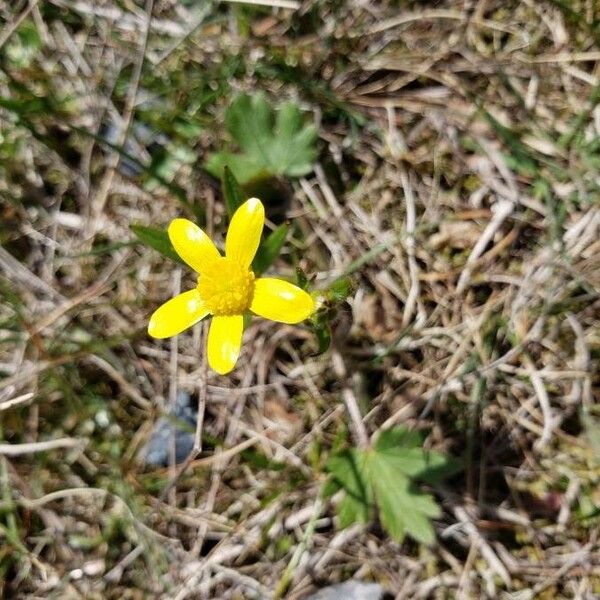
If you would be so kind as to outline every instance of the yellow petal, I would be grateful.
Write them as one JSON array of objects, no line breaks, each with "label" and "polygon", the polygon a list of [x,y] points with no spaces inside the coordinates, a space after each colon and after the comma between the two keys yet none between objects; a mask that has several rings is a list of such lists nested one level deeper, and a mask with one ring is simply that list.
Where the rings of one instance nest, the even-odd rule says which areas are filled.
[{"label": "yellow petal", "polygon": [[196,288],[176,296],[159,307],[151,316],[148,327],[148,331],[149,335],[155,338],[161,339],[173,336],[180,333],[195,324],[207,315],[209,311],[203,303]]},{"label": "yellow petal", "polygon": [[255,281],[254,294],[250,309],[254,313],[265,318],[276,321],[291,324],[297,323],[309,317],[315,311],[315,303],[311,296],[300,288],[286,281],[272,278],[261,278]]},{"label": "yellow petal", "polygon": [[263,204],[258,198],[251,198],[239,207],[234,214],[230,223],[226,238],[226,254],[227,258],[235,260],[247,267],[249,267],[256,253],[260,240],[264,224],[265,213]]},{"label": "yellow petal", "polygon": [[229,372],[234,368],[240,353],[243,331],[243,327],[244,319],[242,315],[234,315],[230,316],[214,316],[209,331],[207,348],[208,352],[208,363],[213,370],[220,374],[225,374]]},{"label": "yellow petal", "polygon": [[179,218],[172,221],[168,228],[168,235],[178,255],[193,269],[200,274],[204,265],[209,262],[220,257],[220,253],[205,232],[189,220]]}]

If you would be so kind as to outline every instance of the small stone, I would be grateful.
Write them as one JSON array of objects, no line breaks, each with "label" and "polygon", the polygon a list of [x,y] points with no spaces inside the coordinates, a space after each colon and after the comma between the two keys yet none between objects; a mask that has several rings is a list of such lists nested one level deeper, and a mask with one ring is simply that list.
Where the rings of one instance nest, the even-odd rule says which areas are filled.
[{"label": "small stone", "polygon": [[83,566],[83,572],[86,576],[91,577],[97,576],[103,573],[105,569],[105,562],[101,559],[97,559],[99,560],[94,560],[86,562]]},{"label": "small stone", "polygon": [[175,437],[175,456],[176,464],[183,462],[187,457],[193,448],[197,418],[197,409],[190,404],[190,396],[186,392],[180,391],[177,396],[175,406],[164,416],[158,419],[146,444],[141,450],[138,456],[143,463],[151,467],[163,467],[169,464],[170,445],[173,432]]},{"label": "small stone", "polygon": [[105,409],[101,409],[96,413],[95,418],[96,423],[103,429],[107,428],[110,424],[110,418],[107,411]]},{"label": "small stone", "polygon": [[324,588],[304,600],[383,600],[386,595],[386,591],[381,585],[374,583],[367,583],[357,580],[349,580],[345,582]]}]

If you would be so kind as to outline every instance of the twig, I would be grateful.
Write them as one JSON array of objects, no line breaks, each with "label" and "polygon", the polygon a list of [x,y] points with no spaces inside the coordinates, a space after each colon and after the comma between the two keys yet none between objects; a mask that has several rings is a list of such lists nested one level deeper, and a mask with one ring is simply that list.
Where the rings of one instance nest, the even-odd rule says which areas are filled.
[{"label": "twig", "polygon": [[224,575],[226,578],[236,582],[243,587],[247,588],[256,594],[258,594],[257,598],[269,598],[270,594],[269,589],[264,586],[257,580],[241,573],[238,570],[218,564],[213,564],[209,567],[215,571]]},{"label": "twig", "polygon": [[418,298],[420,293],[419,272],[418,266],[415,257],[415,239],[416,217],[416,210],[413,189],[408,175],[404,167],[400,167],[400,174],[406,206],[406,238],[405,242],[408,258],[409,271],[411,284],[404,308],[402,320],[402,326],[406,327],[409,323],[414,313]]},{"label": "twig", "polygon": [[7,410],[17,405],[26,403],[34,397],[34,392],[29,392],[5,401],[0,404],[0,411]]},{"label": "twig", "polygon": [[503,223],[514,210],[514,202],[506,200],[500,200],[492,208],[494,215],[477,242],[468,258],[457,284],[456,293],[458,295],[462,294],[469,282],[474,265]]},{"label": "twig", "polygon": [[136,560],[144,551],[144,546],[140,544],[132,550],[123,558],[109,571],[103,576],[104,580],[114,583],[118,583],[123,575],[124,570]]},{"label": "twig", "polygon": [[48,451],[63,448],[82,448],[86,445],[87,440],[72,438],[57,438],[57,439],[38,442],[15,444],[0,444],[0,455],[11,456],[17,456],[21,455]]},{"label": "twig", "polygon": [[26,266],[12,256],[5,248],[0,246],[0,269],[4,271],[9,279],[16,283],[20,283],[38,292],[46,295],[55,300],[67,300],[62,295],[40,278],[29,270]]},{"label": "twig", "polygon": [[260,6],[266,6],[276,8],[283,8],[295,10],[299,9],[301,5],[299,1],[293,0],[219,0],[222,2],[226,2],[248,4]]},{"label": "twig", "polygon": [[[438,19],[443,19],[465,21],[467,17],[464,12],[440,9],[441,10],[424,10],[416,12],[405,13],[400,16],[379,22],[368,30],[369,34],[380,33],[388,29],[393,28],[416,21]],[[514,34],[518,32],[493,21],[485,19],[471,20],[469,23],[511,33]]]},{"label": "twig", "polygon": [[587,413],[592,403],[592,381],[590,373],[590,354],[585,337],[585,334],[581,325],[575,316],[568,312],[566,316],[568,322],[576,337],[575,349],[576,353],[576,360],[578,368],[583,372],[583,383],[581,386],[580,394],[576,394],[575,400],[577,400],[577,396],[581,395],[582,410]]},{"label": "twig", "polygon": [[525,354],[524,361],[528,374],[539,402],[543,417],[543,429],[541,437],[535,442],[535,449],[541,451],[551,439],[555,423],[548,395],[542,378],[537,372],[531,360]]},{"label": "twig", "polygon": [[472,541],[477,547],[494,572],[502,579],[507,588],[511,589],[511,580],[510,575],[503,563],[500,560],[491,547],[479,532],[477,528],[472,522],[464,508],[458,506],[452,509],[457,519],[463,523],[466,531]]}]

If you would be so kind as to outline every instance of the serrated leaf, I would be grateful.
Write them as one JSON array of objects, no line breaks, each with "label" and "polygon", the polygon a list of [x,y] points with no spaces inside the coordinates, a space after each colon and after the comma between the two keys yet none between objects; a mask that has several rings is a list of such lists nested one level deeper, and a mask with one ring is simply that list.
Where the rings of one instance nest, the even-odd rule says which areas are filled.
[{"label": "serrated leaf", "polygon": [[316,142],[318,136],[316,127],[312,124],[304,125],[302,114],[295,102],[283,102],[276,115],[263,93],[252,96],[241,94],[235,98],[225,112],[225,126],[240,148],[241,153],[221,152],[212,155],[206,163],[206,169],[214,175],[220,177],[225,165],[229,166],[237,179],[242,185],[251,180],[261,176],[278,175],[286,175],[290,177],[298,177],[309,173],[317,157]]},{"label": "serrated leaf", "polygon": [[396,427],[381,433],[374,446],[368,450],[351,449],[337,454],[329,459],[326,469],[332,474],[333,484],[330,491],[334,492],[339,485],[347,494],[338,506],[339,523],[344,526],[356,521],[365,521],[371,516],[373,504],[377,507],[382,526],[395,540],[400,541],[407,535],[424,544],[431,544],[435,539],[434,529],[430,521],[440,516],[441,510],[432,496],[420,490],[415,484],[414,479],[428,479],[434,475],[438,478],[447,475],[451,459],[439,453],[423,450],[421,435],[404,427]]},{"label": "serrated leaf", "polygon": [[346,493],[340,502],[337,507],[337,513],[339,520],[339,526],[342,528],[346,528],[355,523],[364,523],[368,522],[369,514],[368,506],[361,501]]},{"label": "serrated leaf", "polygon": [[225,166],[223,170],[222,181],[222,189],[225,200],[226,208],[230,219],[245,199],[244,194],[237,180],[228,166]]},{"label": "serrated leaf", "polygon": [[326,467],[335,482],[345,490],[346,495],[338,507],[338,511],[343,511],[343,515],[339,514],[341,520],[343,519],[343,527],[357,521],[366,522],[369,518],[373,500],[372,490],[367,471],[367,454],[359,450],[353,449],[344,451],[329,458]]},{"label": "serrated leaf", "polygon": [[331,477],[326,480],[326,481],[323,487],[322,493],[324,498],[328,498],[332,496],[339,491],[342,487],[341,483]]},{"label": "serrated leaf", "polygon": [[289,228],[289,224],[283,223],[270,233],[264,241],[260,245],[253,261],[253,271],[258,275],[262,274],[272,265],[279,255],[285,241]]},{"label": "serrated leaf", "polygon": [[131,225],[130,228],[139,241],[147,246],[157,251],[167,258],[181,264],[185,264],[175,251],[171,243],[166,231],[142,225]]},{"label": "serrated leaf", "polygon": [[378,451],[384,451],[392,449],[419,447],[422,445],[422,437],[420,432],[416,430],[410,430],[403,426],[398,426],[382,431],[379,435],[375,443],[375,449]]},{"label": "serrated leaf", "polygon": [[422,437],[419,432],[409,430],[404,427],[395,427],[380,434],[375,444],[375,451],[380,455],[384,455],[389,462],[394,465],[397,470],[408,477],[421,480],[430,483],[436,483],[460,470],[460,464],[453,458],[438,452],[422,449]]},{"label": "serrated leaf", "polygon": [[301,130],[303,125],[302,115],[296,103],[289,101],[282,104],[278,110],[275,129],[277,134],[284,137],[292,137],[296,131]]},{"label": "serrated leaf", "polygon": [[230,168],[235,175],[236,179],[241,183],[245,183],[254,179],[271,176],[271,173],[265,168],[264,164],[257,162],[252,156],[244,154],[236,154],[226,151],[221,151],[210,156],[205,165],[206,170],[215,177],[222,178],[223,173],[226,166]]},{"label": "serrated leaf", "polygon": [[431,496],[422,492],[415,487],[407,476],[400,472],[387,456],[374,452],[370,461],[370,474],[380,517],[381,523],[394,539],[401,542],[406,534],[425,544],[432,544],[435,539],[435,533],[430,519],[439,517],[441,513],[440,508]]},{"label": "serrated leaf", "polygon": [[279,168],[277,172],[284,173],[291,177],[298,177],[308,174],[311,170],[317,155],[315,145],[318,135],[316,127],[312,124],[304,126],[301,112],[296,103],[290,101],[282,104],[277,113],[277,119],[274,134],[275,145],[271,147],[271,162]]},{"label": "serrated leaf", "polygon": [[431,451],[426,451],[419,448],[407,448],[402,450],[381,452],[380,454],[388,459],[391,465],[393,463],[397,471],[409,477],[430,483],[438,482],[444,478],[456,472],[455,468],[450,469],[449,463],[447,457],[439,453]]},{"label": "serrated leaf", "polygon": [[268,164],[269,150],[269,144],[271,140],[274,120],[273,110],[269,104],[264,93],[257,93],[252,96],[245,94],[237,95],[226,110],[224,119],[226,128],[243,151],[258,158],[262,158],[264,163]]}]

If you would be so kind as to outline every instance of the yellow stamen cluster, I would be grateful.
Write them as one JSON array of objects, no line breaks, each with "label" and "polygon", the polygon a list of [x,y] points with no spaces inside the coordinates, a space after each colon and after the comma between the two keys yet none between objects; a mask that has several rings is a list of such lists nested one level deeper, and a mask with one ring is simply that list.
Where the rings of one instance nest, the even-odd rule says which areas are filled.
[{"label": "yellow stamen cluster", "polygon": [[252,301],[255,275],[252,271],[235,261],[225,257],[221,257],[211,262],[203,271],[198,280],[198,290],[205,305],[214,316],[222,316],[242,314],[249,308]]}]

